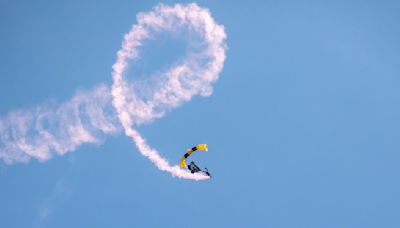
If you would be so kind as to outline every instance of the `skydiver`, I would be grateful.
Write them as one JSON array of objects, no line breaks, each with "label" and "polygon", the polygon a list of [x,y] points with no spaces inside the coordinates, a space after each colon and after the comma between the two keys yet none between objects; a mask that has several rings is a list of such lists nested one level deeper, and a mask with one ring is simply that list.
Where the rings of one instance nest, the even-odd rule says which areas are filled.
[{"label": "skydiver", "polygon": [[194,152],[198,150],[203,150],[207,152],[208,150],[207,145],[205,144],[199,144],[194,147],[190,149],[186,150],[186,152],[179,162],[179,166],[184,168],[189,169],[192,174],[195,173],[200,172],[210,177],[212,177],[211,176],[207,168],[204,169],[206,170],[201,170],[192,160],[189,165],[186,165],[186,159]]},{"label": "skydiver", "polygon": [[201,170],[192,160],[188,166],[189,171],[190,170],[192,174],[194,173],[201,172],[210,177],[211,177],[211,175],[206,167],[204,170]]}]

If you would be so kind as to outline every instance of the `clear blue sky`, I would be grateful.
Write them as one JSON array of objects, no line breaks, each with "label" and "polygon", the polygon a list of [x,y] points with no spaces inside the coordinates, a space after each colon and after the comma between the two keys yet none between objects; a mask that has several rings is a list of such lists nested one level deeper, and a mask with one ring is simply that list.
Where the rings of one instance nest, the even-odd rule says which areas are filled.
[{"label": "clear blue sky", "polygon": [[[178,161],[186,148],[198,143],[209,143],[210,152],[205,156],[195,155],[194,159],[211,171],[214,177],[211,181],[199,182],[178,179],[158,170],[145,158],[139,154],[130,139],[122,134],[107,137],[101,146],[84,145],[74,152],[41,163],[34,160],[26,164],[6,165],[0,161],[0,227],[195,227],[268,227],[275,228],[400,227],[400,152],[400,13],[400,4],[396,1],[196,1],[199,5],[210,9],[215,19],[226,27],[228,50],[226,64],[210,98],[197,98],[151,124],[140,127],[140,131],[152,145],[171,161]],[[135,22],[136,13],[150,10],[159,1],[56,1],[0,0],[0,113],[2,117],[10,111],[32,107],[50,101],[65,102],[79,89],[89,89],[100,83],[111,85],[111,68],[124,35]],[[160,39],[144,49],[143,70],[152,70],[175,57],[174,51],[179,49],[179,43],[166,39]],[[176,1],[161,1],[170,4]]]}]

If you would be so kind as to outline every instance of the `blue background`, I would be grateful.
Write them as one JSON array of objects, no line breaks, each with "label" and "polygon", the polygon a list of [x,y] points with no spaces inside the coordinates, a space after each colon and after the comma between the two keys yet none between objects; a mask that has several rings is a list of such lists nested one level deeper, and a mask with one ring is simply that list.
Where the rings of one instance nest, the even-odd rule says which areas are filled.
[{"label": "blue background", "polygon": [[[0,165],[0,227],[274,227],[325,227],[400,227],[400,165],[400,107],[400,4],[394,1],[198,1],[199,5],[210,9],[216,21],[224,25],[228,36],[228,50],[226,64],[210,98],[197,97],[153,123],[141,126],[139,130],[153,147],[160,151],[171,163],[177,162],[187,148],[199,143],[209,143],[209,154],[194,154],[192,158],[202,166],[207,166],[214,176],[211,181],[199,182],[178,179],[158,170],[145,158],[139,154],[130,139],[121,134],[108,137],[101,146],[83,145],[76,151],[43,163],[33,160],[26,164]],[[124,35],[136,21],[137,12],[150,10],[158,1],[100,1],[0,0],[0,115],[5,116],[9,111],[32,107],[51,100],[60,102],[68,100],[79,89],[89,89],[100,83],[111,85],[111,68]],[[150,72],[165,65],[178,56],[182,44],[169,38],[156,40],[144,49],[141,70]],[[170,5],[176,1],[162,1]]]}]

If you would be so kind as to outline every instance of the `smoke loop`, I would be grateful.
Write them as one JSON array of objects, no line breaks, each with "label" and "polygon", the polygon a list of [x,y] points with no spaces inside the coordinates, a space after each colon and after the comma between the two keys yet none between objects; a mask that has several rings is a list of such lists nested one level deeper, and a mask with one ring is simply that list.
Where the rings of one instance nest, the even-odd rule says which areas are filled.
[{"label": "smoke loop", "polygon": [[[112,71],[113,83],[111,88],[103,85],[97,87],[91,91],[80,91],[70,101],[54,106],[41,106],[31,110],[10,112],[6,117],[0,119],[0,159],[9,164],[16,162],[26,162],[32,157],[42,161],[49,160],[54,152],[61,155],[74,150],[83,143],[100,143],[104,135],[111,134],[118,132],[121,124],[126,135],[132,138],[136,146],[142,155],[147,157],[161,170],[166,171],[177,177],[181,178],[202,180],[210,178],[200,173],[192,174],[176,166],[171,166],[168,161],[148,145],[143,137],[135,130],[136,126],[147,123],[162,117],[169,111],[189,101],[194,95],[208,96],[212,94],[212,83],[217,80],[224,64],[226,48],[225,40],[226,36],[223,26],[216,23],[208,10],[194,3],[185,5],[179,4],[172,6],[160,4],[154,7],[153,11],[137,14],[137,22],[125,36],[121,48],[117,53],[117,59]],[[181,31],[187,31],[192,35],[196,35],[199,39],[188,39],[190,47],[182,59],[171,65],[169,69],[159,74],[156,80],[147,79],[142,82],[129,81],[126,77],[129,65],[139,57],[139,48],[143,46],[144,42],[156,34],[163,32],[177,34]],[[147,90],[144,96],[140,90]]]}]

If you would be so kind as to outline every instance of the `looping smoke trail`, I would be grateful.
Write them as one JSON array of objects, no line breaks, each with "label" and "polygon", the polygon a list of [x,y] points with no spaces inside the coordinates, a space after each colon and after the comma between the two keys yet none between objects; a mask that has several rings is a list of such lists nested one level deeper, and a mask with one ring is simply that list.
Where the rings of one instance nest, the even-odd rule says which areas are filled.
[{"label": "looping smoke trail", "polygon": [[[225,61],[225,42],[226,36],[223,26],[216,24],[207,9],[201,8],[197,4],[181,5],[177,4],[173,7],[158,4],[152,12],[138,14],[138,22],[125,37],[122,48],[117,54],[117,61],[113,67],[113,80],[112,93],[114,98],[113,103],[126,134],[132,138],[142,155],[147,157],[161,170],[169,172],[175,176],[190,179],[208,179],[203,175],[193,175],[183,171],[177,166],[172,166],[155,150],[151,148],[134,128],[134,126],[161,117],[169,110],[176,107],[189,100],[195,95],[199,94],[203,96],[211,95],[212,91],[211,85],[218,77]],[[134,90],[130,90],[129,82],[123,77],[129,62],[133,60],[139,55],[138,49],[146,39],[154,33],[162,31],[174,32],[187,27],[191,33],[197,33],[201,38],[201,45],[203,49],[188,53],[184,59],[166,72],[161,75],[161,81],[146,99],[142,99]]]},{"label": "looping smoke trail", "polygon": [[[111,89],[106,86],[100,86],[91,91],[77,93],[70,101],[55,107],[42,106],[33,110],[12,112],[0,120],[0,159],[9,164],[16,162],[26,162],[32,157],[42,161],[49,159],[53,153],[62,154],[75,150],[81,143],[99,143],[104,135],[118,132],[120,128],[119,121],[127,137],[131,137],[141,154],[149,158],[160,170],[168,172],[177,177],[198,180],[209,179],[203,174],[192,174],[176,166],[172,166],[155,150],[146,144],[145,140],[134,128],[139,125],[150,122],[165,115],[170,110],[177,107],[190,100],[194,95],[208,96],[212,94],[212,83],[217,80],[224,64],[226,48],[224,27],[216,23],[208,10],[193,3],[185,5],[177,4],[171,7],[161,4],[157,5],[153,11],[136,15],[138,23],[125,35],[121,50],[117,51],[117,60],[113,67],[113,84]],[[197,35],[198,39],[188,39],[189,48],[183,59],[175,63],[166,71],[158,75],[154,82],[154,78],[141,81],[127,81],[126,76],[129,64],[139,57],[139,49],[143,44],[145,40],[160,32],[178,33],[185,30],[191,35]]]}]

